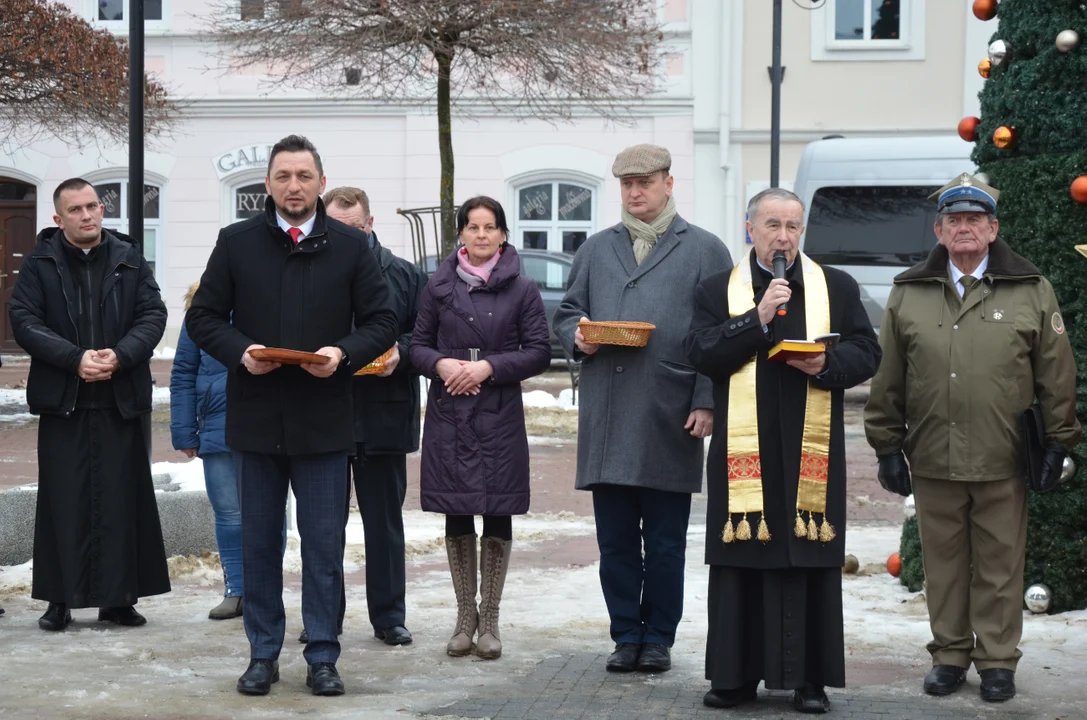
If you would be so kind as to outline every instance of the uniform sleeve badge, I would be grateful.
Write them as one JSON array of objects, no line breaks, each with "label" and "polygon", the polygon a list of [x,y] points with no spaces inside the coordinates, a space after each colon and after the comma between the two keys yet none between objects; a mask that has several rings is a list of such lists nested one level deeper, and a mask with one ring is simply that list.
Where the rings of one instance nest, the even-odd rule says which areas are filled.
[{"label": "uniform sleeve badge", "polygon": [[1065,328],[1061,314],[1058,312],[1053,312],[1051,319],[1051,325],[1054,331],[1059,334],[1064,334]]}]

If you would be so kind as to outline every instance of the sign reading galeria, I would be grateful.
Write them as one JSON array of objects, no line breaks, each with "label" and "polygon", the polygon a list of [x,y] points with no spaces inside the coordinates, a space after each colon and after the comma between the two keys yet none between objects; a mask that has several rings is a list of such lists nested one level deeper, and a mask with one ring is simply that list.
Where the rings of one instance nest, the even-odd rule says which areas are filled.
[{"label": "sign reading galeria", "polygon": [[270,153],[274,143],[265,143],[240,147],[223,154],[213,159],[216,172],[220,180],[224,179],[238,173],[256,169],[265,170],[267,166]]}]

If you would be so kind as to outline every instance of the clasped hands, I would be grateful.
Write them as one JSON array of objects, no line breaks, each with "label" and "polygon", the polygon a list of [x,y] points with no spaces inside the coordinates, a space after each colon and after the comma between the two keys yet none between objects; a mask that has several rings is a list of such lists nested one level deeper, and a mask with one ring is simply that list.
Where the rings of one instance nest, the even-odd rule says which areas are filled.
[{"label": "clasped hands", "polygon": [[102,350],[89,350],[85,351],[79,363],[78,372],[79,377],[86,382],[96,382],[109,380],[114,372],[119,371],[119,360],[115,352],[111,348]]},{"label": "clasped hands", "polygon": [[436,371],[450,395],[477,395],[480,391],[481,384],[493,375],[494,371],[492,366],[487,360],[471,361],[458,360],[450,358],[443,358],[437,362]]}]

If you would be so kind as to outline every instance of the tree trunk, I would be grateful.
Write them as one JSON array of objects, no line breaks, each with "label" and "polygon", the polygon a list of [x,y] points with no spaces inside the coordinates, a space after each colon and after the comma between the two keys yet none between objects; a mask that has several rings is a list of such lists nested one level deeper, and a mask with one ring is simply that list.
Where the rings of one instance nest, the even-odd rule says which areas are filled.
[{"label": "tree trunk", "polygon": [[440,181],[440,204],[441,258],[445,257],[452,252],[456,244],[456,232],[454,194],[454,158],[452,142],[451,127],[450,72],[453,59],[453,49],[449,49],[434,53],[438,65],[437,98],[438,139],[439,143],[441,172]]}]

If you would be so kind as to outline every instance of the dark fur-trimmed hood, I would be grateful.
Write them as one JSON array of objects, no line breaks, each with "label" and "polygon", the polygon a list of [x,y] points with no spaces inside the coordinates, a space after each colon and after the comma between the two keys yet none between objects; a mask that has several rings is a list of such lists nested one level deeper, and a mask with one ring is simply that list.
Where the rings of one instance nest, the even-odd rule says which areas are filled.
[{"label": "dark fur-trimmed hood", "polygon": [[[1018,281],[1034,280],[1043,276],[1040,270],[1026,259],[1012,251],[1009,245],[998,238],[990,246],[988,266],[983,276]],[[894,277],[894,284],[928,280],[942,280],[948,277],[949,254],[945,246],[938,244],[933,249],[925,261]]]}]

